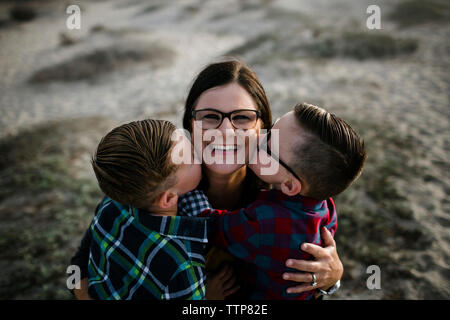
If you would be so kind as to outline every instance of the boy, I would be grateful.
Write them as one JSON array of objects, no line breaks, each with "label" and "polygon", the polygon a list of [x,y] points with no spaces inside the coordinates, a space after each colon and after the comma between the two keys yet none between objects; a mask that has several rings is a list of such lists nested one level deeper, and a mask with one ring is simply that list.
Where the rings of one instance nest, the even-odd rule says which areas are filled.
[{"label": "boy", "polygon": [[[90,228],[92,238],[88,268],[89,296],[95,299],[203,299],[205,295],[205,282],[203,250],[207,242],[206,233],[207,218],[177,216],[177,197],[195,188],[201,179],[201,169],[199,164],[185,164],[175,165],[170,158],[171,151],[177,144],[170,139],[176,127],[168,121],[154,120],[144,120],[129,123],[114,129],[102,139],[93,158],[92,163],[99,185],[106,197],[98,207]],[[188,138],[184,137],[177,143],[190,144]]]},{"label": "boy", "polygon": [[[214,243],[228,251],[236,257],[246,261],[245,274],[252,289],[250,299],[310,299],[314,297],[315,289],[298,294],[287,294],[286,289],[294,284],[284,280],[281,275],[288,270],[283,262],[290,258],[307,260],[312,257],[300,250],[301,243],[308,242],[321,245],[320,229],[325,227],[334,234],[337,224],[335,207],[331,198],[346,189],[360,174],[366,158],[364,144],[354,130],[341,119],[315,106],[303,103],[295,106],[294,110],[284,115],[271,129],[279,131],[279,154],[273,154],[268,146],[278,142],[272,140],[270,131],[263,137],[263,141],[258,147],[258,156],[270,159],[269,168],[274,160],[280,165],[278,171],[270,175],[260,174],[264,166],[260,163],[248,166],[264,181],[274,186],[273,190],[262,190],[256,201],[244,209],[233,211],[213,210],[205,202],[205,195],[199,190],[191,192],[180,198],[180,208],[195,214],[205,209],[202,215],[215,215],[211,236]],[[311,272],[313,289],[315,286],[315,275]]]}]

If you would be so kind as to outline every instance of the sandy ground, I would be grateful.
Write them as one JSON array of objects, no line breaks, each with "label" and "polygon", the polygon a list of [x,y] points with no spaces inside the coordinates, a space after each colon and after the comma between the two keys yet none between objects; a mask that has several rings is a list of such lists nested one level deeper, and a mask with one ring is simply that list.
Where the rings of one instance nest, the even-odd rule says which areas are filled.
[{"label": "sandy ground", "polygon": [[[193,78],[203,66],[224,55],[232,54],[242,58],[255,70],[266,90],[275,118],[287,111],[297,102],[305,101],[317,104],[357,123],[374,123],[380,128],[395,128],[396,135],[412,141],[414,157],[406,160],[421,170],[405,179],[393,177],[393,183],[407,202],[413,218],[402,225],[406,228],[412,224],[431,237],[431,244],[423,250],[413,249],[406,243],[400,252],[391,252],[399,265],[408,255],[410,281],[389,276],[390,283],[382,282],[383,290],[368,290],[365,286],[365,264],[351,259],[343,259],[348,281],[352,286],[343,287],[337,298],[353,299],[394,298],[450,298],[449,270],[450,260],[450,168],[448,158],[450,147],[449,104],[450,24],[425,24],[408,28],[401,28],[385,16],[397,1],[376,1],[382,9],[382,30],[396,37],[417,39],[419,46],[414,53],[390,58],[360,60],[342,56],[324,59],[311,56],[301,48],[322,34],[334,36],[346,30],[365,30],[366,7],[374,1],[323,1],[297,1],[291,0],[269,1],[162,1],[71,1],[82,8],[82,30],[67,30],[65,4],[58,1],[29,1],[39,12],[34,21],[23,23],[8,21],[9,1],[0,2],[0,55],[0,137],[16,133],[33,125],[55,120],[97,116],[109,118],[115,123],[147,117],[165,118],[180,125],[184,100]],[[374,141],[387,132],[368,130],[366,139]],[[395,294],[391,286],[397,286],[401,293]],[[72,44],[62,41],[63,34]]]}]

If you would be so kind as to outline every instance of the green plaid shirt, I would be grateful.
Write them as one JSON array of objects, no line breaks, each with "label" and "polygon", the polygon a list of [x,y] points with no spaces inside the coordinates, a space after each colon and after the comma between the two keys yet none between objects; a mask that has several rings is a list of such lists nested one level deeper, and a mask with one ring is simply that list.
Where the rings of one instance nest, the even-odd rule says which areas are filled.
[{"label": "green plaid shirt", "polygon": [[88,269],[89,275],[89,295],[95,299],[190,299],[199,300],[205,298],[205,286],[206,276],[204,271],[205,263],[203,254],[207,241],[207,218],[179,216],[156,216],[144,211],[123,205],[106,197],[99,206],[90,227],[92,239],[91,243]]}]

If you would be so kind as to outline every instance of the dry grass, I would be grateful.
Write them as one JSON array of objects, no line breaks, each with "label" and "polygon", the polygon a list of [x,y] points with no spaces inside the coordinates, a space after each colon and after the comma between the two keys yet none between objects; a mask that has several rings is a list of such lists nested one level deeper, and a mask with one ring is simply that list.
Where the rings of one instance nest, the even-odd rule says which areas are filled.
[{"label": "dry grass", "polygon": [[400,26],[407,27],[427,23],[448,23],[450,20],[450,3],[445,0],[408,0],[399,3],[394,7],[393,11],[389,14],[389,18],[399,23]]},{"label": "dry grass", "polygon": [[423,170],[417,162],[418,156],[414,138],[410,136],[401,135],[396,128],[386,124],[377,124],[366,121],[356,120],[347,115],[346,119],[365,139],[368,154],[368,158],[363,173],[357,182],[342,194],[335,197],[336,204],[339,216],[336,237],[339,253],[345,267],[343,280],[346,284],[346,290],[354,295],[363,292],[367,292],[364,284],[367,277],[363,268],[373,264],[378,265],[383,271],[383,282],[392,284],[383,286],[383,299],[403,299],[409,294],[404,287],[394,285],[409,282],[417,286],[425,286],[422,296],[427,299],[445,299],[445,293],[434,290],[433,286],[427,286],[422,279],[417,279],[413,271],[416,265],[413,252],[425,251],[431,247],[434,240],[433,235],[425,232],[420,222],[416,220],[413,215],[414,209],[396,182],[400,180],[407,182],[420,175]]},{"label": "dry grass", "polygon": [[0,267],[2,271],[0,282],[0,299],[66,299],[71,297],[65,286],[65,271],[81,235],[87,227],[101,194],[94,178],[79,173],[89,171],[89,156],[100,138],[111,125],[109,121],[99,118],[89,118],[50,123],[30,129],[15,136],[5,138],[0,141],[0,151],[2,155],[0,165]]},{"label": "dry grass", "polygon": [[56,81],[69,81],[94,80],[106,74],[134,65],[144,63],[148,64],[152,68],[162,68],[172,64],[176,55],[172,49],[160,43],[154,43],[124,42],[100,49],[97,49],[92,52],[81,55],[64,62],[44,68],[33,74],[29,81],[32,83],[38,83]]},{"label": "dry grass", "polygon": [[317,32],[317,37],[311,40],[306,40],[284,37],[278,34],[262,34],[233,49],[226,55],[243,57],[246,60],[250,60],[252,64],[260,64],[264,65],[275,60],[280,60],[289,61],[308,58],[329,59],[341,57],[359,60],[376,59],[387,59],[412,54],[418,49],[419,45],[418,40],[409,38],[397,38],[385,32],[351,31],[345,31],[341,33],[328,32]]},{"label": "dry grass", "polygon": [[353,58],[360,60],[371,59],[377,59],[390,58],[413,53],[418,47],[418,40],[412,39],[396,38],[386,33],[360,31],[362,32],[344,32],[341,36],[335,37],[330,36],[320,40],[307,47],[310,53],[317,56],[327,58],[333,58],[339,56]]}]

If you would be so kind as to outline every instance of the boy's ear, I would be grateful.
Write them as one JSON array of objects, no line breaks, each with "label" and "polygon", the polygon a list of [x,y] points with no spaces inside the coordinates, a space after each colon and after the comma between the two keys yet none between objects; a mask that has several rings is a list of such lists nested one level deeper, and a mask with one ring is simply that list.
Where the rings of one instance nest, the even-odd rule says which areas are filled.
[{"label": "boy's ear", "polygon": [[298,179],[292,178],[291,178],[284,180],[281,184],[281,191],[285,194],[289,196],[293,196],[298,194],[300,193],[302,189],[302,185],[300,181]]},{"label": "boy's ear", "polygon": [[161,208],[165,209],[173,206],[177,204],[178,199],[178,195],[172,191],[170,190],[166,190],[157,198],[157,202],[156,204]]}]

